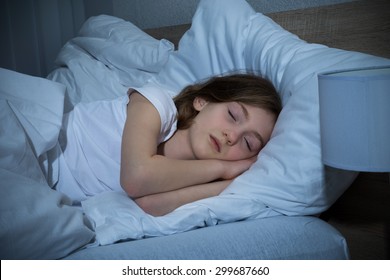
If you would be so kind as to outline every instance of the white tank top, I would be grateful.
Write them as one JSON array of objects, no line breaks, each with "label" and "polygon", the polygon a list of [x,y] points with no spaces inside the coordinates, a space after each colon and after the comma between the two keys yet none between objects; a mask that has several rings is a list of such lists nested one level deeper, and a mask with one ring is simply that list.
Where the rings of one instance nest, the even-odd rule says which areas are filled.
[{"label": "white tank top", "polygon": [[[120,184],[120,166],[122,134],[127,114],[128,94],[112,100],[97,101],[89,103],[79,103],[65,118],[63,132],[60,141],[63,152],[60,158],[60,164],[59,180],[56,187],[57,190],[66,194],[74,201],[80,201],[102,192],[109,191],[123,191]],[[159,143],[167,141],[176,131],[176,119],[177,111],[172,98],[173,93],[151,85],[147,85],[141,88],[133,88],[149,100],[159,112],[161,119],[161,127]]]}]

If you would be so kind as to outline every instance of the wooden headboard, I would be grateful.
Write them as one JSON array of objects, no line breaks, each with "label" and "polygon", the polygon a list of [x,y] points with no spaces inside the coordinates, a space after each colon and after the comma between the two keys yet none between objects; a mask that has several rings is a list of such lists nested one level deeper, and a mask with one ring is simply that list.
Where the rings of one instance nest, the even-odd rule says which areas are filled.
[{"label": "wooden headboard", "polygon": [[[311,43],[315,43],[324,44],[331,47],[362,52],[384,57],[390,58],[390,0],[364,0],[340,4],[311,8],[268,14],[267,15],[287,30],[297,35],[304,40]],[[166,38],[176,45],[184,33],[190,26],[189,24],[144,30],[149,34],[157,39]]]}]

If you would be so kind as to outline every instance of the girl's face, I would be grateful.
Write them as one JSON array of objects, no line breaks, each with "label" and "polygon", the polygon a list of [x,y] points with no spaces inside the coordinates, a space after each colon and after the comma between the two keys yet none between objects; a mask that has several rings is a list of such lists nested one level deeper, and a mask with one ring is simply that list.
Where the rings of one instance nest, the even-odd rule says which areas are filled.
[{"label": "girl's face", "polygon": [[208,102],[201,98],[196,98],[194,102],[194,108],[199,112],[188,131],[189,143],[195,159],[201,159],[241,160],[256,156],[259,152],[269,140],[276,120],[273,114],[263,109],[236,102],[220,103],[214,103]]}]

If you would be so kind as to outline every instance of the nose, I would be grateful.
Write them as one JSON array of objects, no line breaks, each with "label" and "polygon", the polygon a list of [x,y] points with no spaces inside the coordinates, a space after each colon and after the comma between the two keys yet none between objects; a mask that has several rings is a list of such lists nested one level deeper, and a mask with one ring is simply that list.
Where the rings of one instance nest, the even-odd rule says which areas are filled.
[{"label": "nose", "polygon": [[235,132],[237,131],[229,130],[225,130],[223,133],[224,138],[226,143],[231,146],[235,144],[238,141],[239,137],[239,133]]}]

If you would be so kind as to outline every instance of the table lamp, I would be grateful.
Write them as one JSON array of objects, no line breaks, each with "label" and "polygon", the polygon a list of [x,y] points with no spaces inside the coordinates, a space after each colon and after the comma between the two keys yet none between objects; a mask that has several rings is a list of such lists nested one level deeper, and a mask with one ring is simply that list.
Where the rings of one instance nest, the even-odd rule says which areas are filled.
[{"label": "table lamp", "polygon": [[336,168],[348,170],[371,172],[390,172],[390,65],[385,67],[344,71],[319,74],[319,93],[322,158],[324,164]]}]

